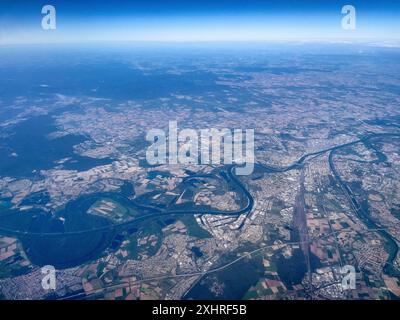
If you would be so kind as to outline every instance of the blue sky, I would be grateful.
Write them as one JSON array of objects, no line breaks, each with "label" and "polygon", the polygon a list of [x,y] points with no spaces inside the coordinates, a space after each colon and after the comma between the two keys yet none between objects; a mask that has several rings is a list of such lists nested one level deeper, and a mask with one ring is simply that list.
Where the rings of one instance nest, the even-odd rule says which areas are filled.
[{"label": "blue sky", "polygon": [[[112,1],[74,0],[47,0],[43,1],[31,0],[0,0],[0,43],[96,42],[101,41],[274,41],[294,40],[299,41],[396,41],[400,39],[400,0],[381,0],[377,1],[363,0],[348,0],[344,1],[332,0],[260,0],[200,0],[196,1],[164,0],[116,0]],[[41,30],[41,7],[46,4],[54,5],[57,11],[57,29],[49,31]],[[342,30],[341,25],[341,8],[347,4],[351,4],[357,9],[357,30]]]}]

